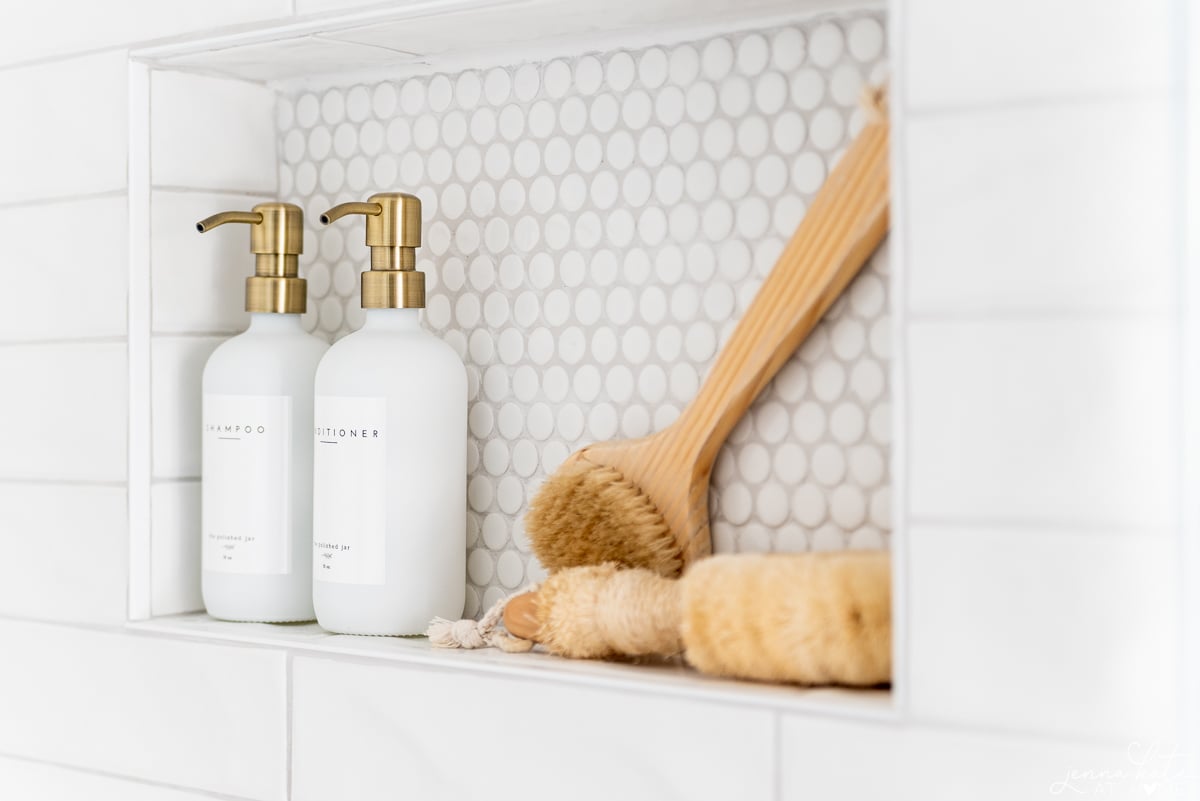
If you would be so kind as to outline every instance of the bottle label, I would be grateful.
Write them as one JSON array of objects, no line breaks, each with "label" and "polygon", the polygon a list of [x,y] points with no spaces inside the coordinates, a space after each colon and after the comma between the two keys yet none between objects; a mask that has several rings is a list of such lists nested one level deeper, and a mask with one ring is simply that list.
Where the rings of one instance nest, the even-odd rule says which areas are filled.
[{"label": "bottle label", "polygon": [[315,580],[350,584],[383,585],[386,577],[387,469],[387,400],[380,397],[317,396],[315,403],[313,571]]},{"label": "bottle label", "polygon": [[204,394],[202,416],[202,563],[204,570],[243,574],[286,574],[291,572],[291,505],[292,465],[291,398],[287,396]]}]

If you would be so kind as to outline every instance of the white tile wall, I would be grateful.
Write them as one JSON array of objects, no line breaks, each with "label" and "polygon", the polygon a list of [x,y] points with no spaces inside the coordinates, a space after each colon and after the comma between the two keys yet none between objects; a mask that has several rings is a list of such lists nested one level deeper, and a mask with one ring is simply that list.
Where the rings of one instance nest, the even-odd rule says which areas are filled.
[{"label": "white tile wall", "polygon": [[1172,520],[1172,478],[1170,325],[1156,320],[1070,318],[940,322],[914,322],[909,326],[910,460],[910,510],[917,519],[1066,522],[1098,526],[1166,527]]},{"label": "white tile wall", "polygon": [[1106,95],[1167,86],[1169,71],[1171,3],[1166,0],[1059,0],[1053,3],[1031,0],[982,3],[951,0],[904,0],[905,70],[904,84],[907,103],[914,107],[976,105],[1032,98],[1058,98],[1076,94]]},{"label": "white tile wall", "polygon": [[768,711],[568,687],[525,681],[366,665],[298,657],[293,665],[293,800],[352,799],[356,801],[392,801],[396,798],[585,799],[742,799],[752,801],[773,797],[773,715]]},{"label": "white tile wall", "polygon": [[151,562],[151,610],[153,615],[167,615],[203,609],[200,587],[200,574],[197,567],[200,563],[200,489],[198,481],[169,481],[155,484],[151,489],[152,533]]},{"label": "white tile wall", "polygon": [[[1129,751],[1125,745],[1088,745],[1060,740],[912,726],[900,727],[880,726],[785,714],[781,729],[781,801],[856,801],[885,798],[900,801],[1003,801],[1081,797],[1132,799],[1184,799],[1187,785],[1177,777],[1171,782],[1163,774],[1177,774],[1183,763],[1166,758],[1170,750],[1151,751],[1152,744]],[[1126,775],[1101,782],[1088,776],[1116,777],[1122,770]]]},{"label": "white tile wall", "polygon": [[121,343],[0,346],[0,376],[5,376],[5,391],[0,392],[0,418],[7,422],[0,430],[0,478],[88,481],[123,481],[126,474],[126,388],[123,379],[126,367],[125,346]]},{"label": "white tile wall", "polygon": [[290,0],[210,0],[202,4],[166,4],[152,0],[128,0],[115,4],[99,4],[85,0],[55,0],[55,2],[31,3],[11,9],[10,23],[0,30],[0,64],[43,58],[146,41],[204,29],[235,25],[287,16],[291,10]]},{"label": "white tile wall", "polygon": [[211,801],[212,796],[141,783],[55,765],[11,758],[0,757],[0,797],[17,801]]},{"label": "white tile wall", "polygon": [[925,224],[912,225],[908,252],[913,268],[907,290],[913,313],[966,315],[1024,310],[1089,310],[1135,309],[1165,311],[1173,301],[1171,187],[1170,108],[1166,100],[1152,99],[1130,102],[1002,108],[970,114],[918,117],[905,129],[908,214]]},{"label": "white tile wall", "polygon": [[240,299],[244,297],[245,279],[254,272],[254,256],[249,252],[250,236],[247,226],[233,225],[202,235],[195,230],[196,222],[218,211],[247,210],[256,204],[272,200],[268,195],[255,196],[194,191],[153,190],[152,195],[151,233],[152,303],[153,331],[159,333],[238,333],[248,326],[248,316]]},{"label": "white tile wall", "polygon": [[284,653],[249,648],[202,644],[0,620],[0,638],[7,653],[21,654],[19,659],[0,659],[0,753],[49,761],[171,784],[267,801],[282,801],[286,791],[286,674]]},{"label": "white tile wall", "polygon": [[124,487],[0,483],[0,550],[6,555],[0,561],[0,615],[89,623],[118,624],[125,621],[127,561],[126,538],[127,518],[126,495]]},{"label": "white tile wall", "polygon": [[151,350],[152,372],[153,471],[154,478],[198,478],[200,474],[200,439],[201,381],[204,364],[215,348],[225,340],[221,337],[181,337],[154,337]]},{"label": "white tile wall", "polygon": [[[957,4],[944,0],[894,2],[903,37],[898,104],[937,112],[897,124],[897,139],[906,138],[908,277],[912,309],[928,318],[912,328],[913,496],[899,504],[923,517],[1005,520],[1012,526],[919,526],[912,532],[911,711],[948,725],[868,726],[786,715],[776,752],[771,712],[305,658],[297,661],[294,798],[394,798],[397,794],[582,797],[771,798],[778,773],[783,798],[1044,798],[1071,767],[1102,770],[1128,767],[1125,750],[954,728],[1037,730],[1067,737],[1116,738],[1160,728],[1173,690],[1170,505],[1167,325],[1143,319],[1101,320],[1099,312],[1160,310],[1173,291],[1165,276],[1164,109],[1157,101],[1079,104],[1077,94],[1109,97],[1165,87],[1169,60],[1167,2]],[[285,656],[278,652],[154,639],[47,624],[0,622],[0,751],[160,782],[162,787],[0,756],[0,798],[74,798],[191,801],[182,784],[240,798],[284,798],[286,783]],[[108,624],[118,615],[124,459],[124,344],[109,344],[0,347],[0,374],[29,392],[0,392],[0,417],[46,420],[46,426],[8,426],[0,436],[0,477],[112,483],[101,487],[0,483],[0,548],[19,557],[0,565],[0,614]],[[0,99],[25,122],[6,126],[0,151],[0,235],[12,260],[43,268],[7,271],[11,297],[35,296],[61,270],[88,269],[38,249],[45,216],[10,207],[18,201],[110,192],[111,196],[81,200],[99,257],[65,320],[41,314],[34,304],[0,308],[0,341],[121,335],[124,247],[98,221],[118,219],[126,178],[126,54],[109,52],[0,71]],[[154,181],[161,186],[253,193],[275,192],[274,104],[264,87],[200,77],[159,75],[154,84]],[[240,313],[213,296],[240,295],[238,270],[250,266],[243,235],[193,236],[192,194],[156,192],[155,332],[205,334],[235,329]],[[169,10],[137,0],[101,13],[85,2],[35,4],[0,33],[0,62],[39,58],[288,13],[284,0]],[[155,424],[175,431],[153,455],[162,476],[192,476],[198,370],[216,338],[156,337]],[[191,480],[158,483],[153,490],[156,613],[194,606],[196,585],[184,582],[197,485]],[[300,15],[356,5],[342,0],[295,0]],[[1155,529],[1149,537],[1089,531],[1090,524]],[[1128,797],[1168,797],[1174,787],[1141,785]],[[202,247],[231,269],[205,276]],[[716,52],[695,67],[719,72],[726,55]],[[834,40],[802,41],[809,55]],[[987,324],[945,318],[989,314]],[[1030,519],[1075,526],[1027,528]]]},{"label": "white tile wall", "polygon": [[[127,87],[127,59],[125,53],[115,51],[0,71],[0,97],[6,110],[19,111],[21,123],[9,117],[0,151],[0,203],[40,198],[74,196],[123,189],[126,181],[127,117],[125,110]],[[19,26],[5,26],[6,30],[21,31]],[[87,251],[91,245],[80,243],[80,250]]]},{"label": "white tile wall", "polygon": [[60,340],[82,337],[122,337],[126,334],[127,258],[127,220],[125,195],[121,194],[80,200],[0,208],[0,242],[4,242],[5,290],[0,296],[0,341]]},{"label": "white tile wall", "polygon": [[1172,742],[1177,671],[1176,545],[1170,538],[1045,529],[985,528],[916,525],[909,531],[910,569],[909,667],[911,710],[916,718],[1126,742],[1143,739]]},{"label": "white tile wall", "polygon": [[238,81],[176,72],[154,71],[151,78],[151,179],[155,186],[185,187],[273,194],[277,185],[277,165],[274,148],[275,93],[265,86]]}]

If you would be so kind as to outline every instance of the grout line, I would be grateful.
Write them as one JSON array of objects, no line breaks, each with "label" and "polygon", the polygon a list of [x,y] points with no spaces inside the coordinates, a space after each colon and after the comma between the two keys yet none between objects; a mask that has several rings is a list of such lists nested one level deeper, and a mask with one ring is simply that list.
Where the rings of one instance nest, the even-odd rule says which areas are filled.
[{"label": "grout line", "polygon": [[195,476],[159,477],[152,476],[150,482],[152,486],[167,486],[174,485],[197,484],[201,481],[201,476]]},{"label": "grout line", "polygon": [[0,475],[0,486],[10,485],[25,486],[44,486],[70,488],[85,488],[90,487],[101,488],[128,489],[128,482],[115,480],[97,480],[75,479],[10,477]]},{"label": "grout line", "polygon": [[1036,740],[1058,744],[1109,747],[1119,748],[1123,754],[1131,741],[1137,741],[1137,732],[1125,736],[1106,737],[1088,732],[1073,733],[1048,731],[1033,728],[1007,725],[985,721],[976,723],[924,716],[914,716],[900,723],[906,727],[940,730],[944,732],[1018,740],[1027,745],[1029,741]]},{"label": "grout line", "polygon": [[233,189],[220,187],[199,187],[169,184],[151,183],[150,188],[153,192],[169,192],[181,194],[193,194],[212,195],[216,194],[237,196],[265,200],[271,200],[275,194],[274,190]]},{"label": "grout line", "polygon": [[108,336],[86,337],[51,338],[24,340],[12,340],[0,341],[0,349],[7,349],[23,347],[52,347],[57,346],[127,344],[127,339],[125,335],[112,335]]},{"label": "grout line", "polygon": [[776,711],[772,717],[773,755],[773,797],[778,801],[783,801],[782,760],[783,755],[782,740],[782,712]]},{"label": "grout line", "polygon": [[1149,537],[1170,537],[1175,532],[1172,524],[1143,525],[1094,522],[1061,519],[1013,518],[960,518],[951,516],[921,515],[907,514],[907,520],[910,526],[973,529],[1004,529],[1031,536],[1040,536],[1048,529],[1060,533],[1084,536],[1097,536],[1120,537],[1124,536]]},{"label": "grout line", "polygon": [[128,623],[120,622],[110,624],[60,620],[38,618],[0,613],[0,622],[28,625],[49,626],[61,629],[66,629],[119,636],[123,634]]},{"label": "grout line", "polygon": [[16,61],[0,65],[0,73],[44,66],[49,66],[58,63],[82,59],[103,54],[114,53],[129,50],[132,45],[126,44],[115,44],[85,50],[73,51],[52,55]]},{"label": "grout line", "polygon": [[153,340],[180,340],[210,338],[228,338],[243,333],[245,328],[235,329],[212,331],[166,332],[150,331]]},{"label": "grout line", "polygon": [[1097,91],[1041,97],[1018,97],[995,100],[966,101],[946,104],[913,105],[905,95],[903,99],[905,113],[908,118],[920,121],[982,113],[1047,109],[1067,109],[1101,105],[1168,99],[1169,92],[1166,87],[1147,86],[1140,89],[1129,89],[1109,91]]},{"label": "grout line", "polygon": [[286,654],[285,673],[285,739],[286,747],[285,770],[285,798],[289,800],[293,798],[293,742],[294,720],[294,657],[293,652],[289,650]]},{"label": "grout line", "polygon": [[251,797],[226,794],[193,787],[87,767],[0,750],[0,758],[9,759],[68,771],[85,775],[171,790],[186,792],[190,794],[225,801],[255,801]]},{"label": "grout line", "polygon": [[93,200],[119,197],[126,195],[128,190],[127,186],[122,188],[53,196],[44,196],[22,200],[12,200],[0,202],[0,212],[9,209],[19,209],[59,204],[82,202]]},{"label": "grout line", "polygon": [[1117,308],[1113,307],[1093,309],[1063,306],[1042,308],[976,309],[962,308],[953,310],[923,311],[909,309],[906,316],[909,323],[980,323],[1089,321],[1102,322],[1157,321],[1169,319],[1173,309],[1165,306],[1160,309]]}]

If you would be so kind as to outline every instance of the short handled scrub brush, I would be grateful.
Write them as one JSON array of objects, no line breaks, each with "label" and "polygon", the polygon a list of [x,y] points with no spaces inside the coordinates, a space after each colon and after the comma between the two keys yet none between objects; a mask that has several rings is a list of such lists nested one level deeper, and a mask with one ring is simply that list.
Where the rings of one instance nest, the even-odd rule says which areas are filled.
[{"label": "short handled scrub brush", "polygon": [[636,440],[595,443],[576,452],[540,487],[524,520],[534,553],[549,572],[568,567],[606,563],[646,568],[664,576],[674,576],[710,551],[708,491],[714,460],[731,430],[877,248],[888,230],[888,127],[883,90],[871,90],[868,99],[869,120],[826,181],[797,230],[718,357],[695,398],[676,421],[658,433]]}]

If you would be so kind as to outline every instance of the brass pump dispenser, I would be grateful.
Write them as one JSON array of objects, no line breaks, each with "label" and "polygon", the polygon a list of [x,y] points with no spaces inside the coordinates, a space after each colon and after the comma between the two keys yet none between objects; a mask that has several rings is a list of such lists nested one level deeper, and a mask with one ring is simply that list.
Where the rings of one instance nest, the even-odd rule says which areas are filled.
[{"label": "brass pump dispenser", "polygon": [[251,226],[251,251],[256,254],[255,275],[246,279],[245,311],[291,314],[305,313],[307,304],[306,280],[298,277],[298,255],[303,252],[303,213],[301,208],[293,204],[277,202],[257,204],[249,211],[228,211],[215,214],[197,223],[196,228],[201,234],[225,223],[245,223]]},{"label": "brass pump dispenser", "polygon": [[415,249],[421,245],[421,205],[418,197],[403,193],[378,193],[369,197],[366,202],[347,202],[335,206],[320,216],[321,223],[327,225],[349,214],[362,214],[366,216],[365,242],[371,248],[371,267],[363,272],[361,280],[361,306],[365,309],[406,308],[425,308],[425,274],[415,269]]}]

